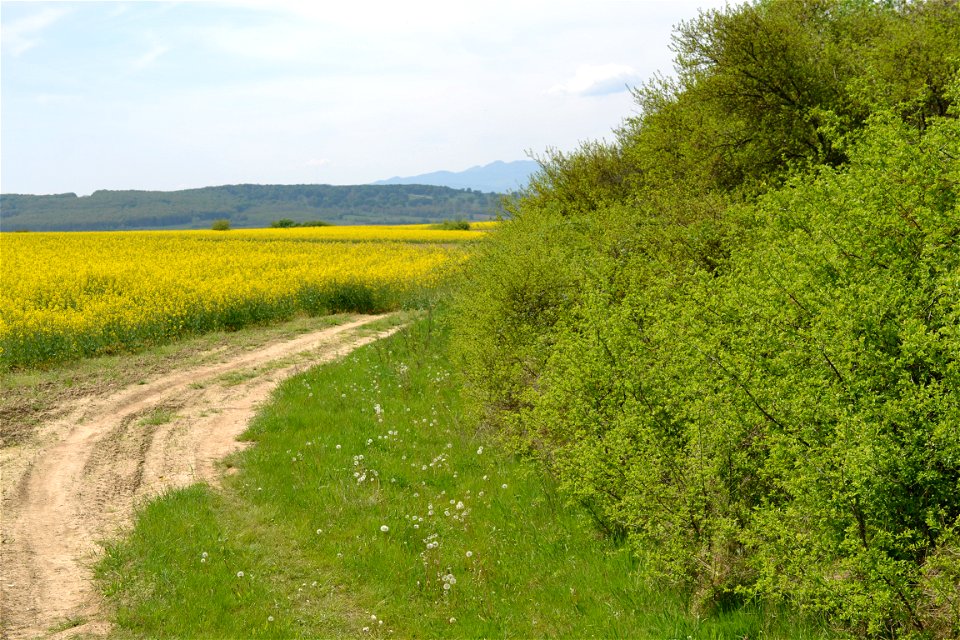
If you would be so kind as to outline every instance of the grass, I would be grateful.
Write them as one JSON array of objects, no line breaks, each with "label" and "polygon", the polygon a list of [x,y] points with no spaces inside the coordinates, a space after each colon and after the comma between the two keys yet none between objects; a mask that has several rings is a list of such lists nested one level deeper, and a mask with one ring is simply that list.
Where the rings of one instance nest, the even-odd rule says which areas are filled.
[{"label": "grass", "polygon": [[443,354],[443,331],[429,317],[393,337],[361,349],[343,361],[306,372],[284,383],[244,436],[258,444],[227,461],[239,472],[225,477],[220,491],[199,485],[173,492],[141,509],[130,535],[108,545],[96,573],[114,613],[117,637],[416,637],[797,638],[825,637],[825,631],[802,624],[788,612],[751,605],[703,619],[689,616],[684,596],[645,582],[628,549],[600,536],[585,511],[567,504],[534,465],[501,452],[494,438],[481,428]]},{"label": "grass", "polygon": [[157,426],[169,423],[176,419],[177,415],[175,411],[169,408],[161,407],[154,410],[140,419],[138,423],[142,426]]}]

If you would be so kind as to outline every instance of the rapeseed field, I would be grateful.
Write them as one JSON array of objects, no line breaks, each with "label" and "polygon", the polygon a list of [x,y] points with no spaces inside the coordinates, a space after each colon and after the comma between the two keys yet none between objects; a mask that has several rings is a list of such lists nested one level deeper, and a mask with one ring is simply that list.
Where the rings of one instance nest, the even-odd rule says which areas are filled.
[{"label": "rapeseed field", "polygon": [[333,227],[216,231],[51,233],[1,234],[0,241],[2,252],[0,304],[0,360],[5,368],[39,365],[165,342],[183,335],[228,329],[286,318],[300,312],[315,314],[344,311],[373,312],[395,309],[438,284],[446,272],[464,259],[463,243],[483,236],[476,231],[441,231],[420,227]]}]

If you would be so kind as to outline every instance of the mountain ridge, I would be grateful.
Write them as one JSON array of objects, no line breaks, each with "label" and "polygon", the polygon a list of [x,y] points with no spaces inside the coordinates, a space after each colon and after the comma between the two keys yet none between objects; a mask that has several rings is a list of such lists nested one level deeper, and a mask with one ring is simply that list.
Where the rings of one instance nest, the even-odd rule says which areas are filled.
[{"label": "mountain ridge", "polygon": [[533,160],[522,160],[506,162],[500,160],[484,165],[477,165],[459,172],[443,170],[412,176],[403,177],[397,176],[374,182],[373,185],[411,185],[418,184],[477,190],[488,193],[505,193],[522,189],[528,182],[530,177],[537,169],[539,165]]}]

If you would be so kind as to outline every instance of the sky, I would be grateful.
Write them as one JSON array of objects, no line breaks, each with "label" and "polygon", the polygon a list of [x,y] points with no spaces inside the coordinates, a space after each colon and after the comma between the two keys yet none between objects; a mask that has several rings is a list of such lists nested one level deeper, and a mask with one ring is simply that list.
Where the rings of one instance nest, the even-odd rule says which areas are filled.
[{"label": "sky", "polygon": [[638,111],[629,88],[673,70],[670,37],[674,24],[696,17],[698,10],[726,6],[726,1],[711,0],[415,2],[253,0],[228,2],[0,2],[0,190],[5,193],[90,193],[99,189],[172,190],[226,184],[364,184],[380,179],[542,156],[547,149],[569,151],[588,140],[611,139],[614,128]]}]

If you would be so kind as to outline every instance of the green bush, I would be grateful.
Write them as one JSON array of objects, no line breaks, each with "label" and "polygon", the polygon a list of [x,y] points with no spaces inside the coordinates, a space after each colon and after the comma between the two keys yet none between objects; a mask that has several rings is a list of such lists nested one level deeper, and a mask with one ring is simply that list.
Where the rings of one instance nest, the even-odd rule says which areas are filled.
[{"label": "green bush", "polygon": [[[567,495],[587,506],[602,529],[628,540],[651,576],[687,587],[693,608],[704,613],[754,598],[775,600],[818,613],[854,637],[956,637],[960,630],[960,244],[960,127],[951,108],[959,92],[960,14],[955,3],[922,2],[899,5],[781,0],[728,9],[685,25],[678,37],[681,74],[675,83],[652,84],[637,93],[644,113],[621,128],[615,145],[587,144],[571,155],[553,154],[472,264],[457,303],[458,350],[472,386],[486,403],[491,424],[556,475]],[[928,85],[888,64],[893,40],[916,45],[902,53],[916,69],[927,69]],[[816,50],[837,64],[834,70],[804,53]],[[952,69],[953,85],[943,82],[944,67]]]},{"label": "green bush", "polygon": [[218,219],[214,220],[210,228],[215,231],[225,231],[231,229],[231,224],[229,219]]},{"label": "green bush", "polygon": [[459,218],[455,220],[444,220],[440,223],[431,226],[431,228],[438,230],[463,230],[468,231],[471,227],[468,221]]}]

